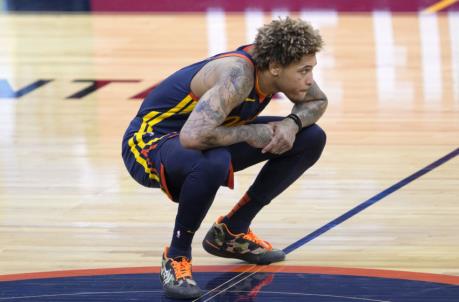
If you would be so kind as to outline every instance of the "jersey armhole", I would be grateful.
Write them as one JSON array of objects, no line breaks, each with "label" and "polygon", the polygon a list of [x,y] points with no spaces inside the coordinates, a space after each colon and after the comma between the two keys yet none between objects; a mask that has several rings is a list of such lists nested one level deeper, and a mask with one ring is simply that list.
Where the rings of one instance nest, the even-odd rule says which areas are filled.
[{"label": "jersey armhole", "polygon": [[217,59],[225,57],[240,57],[244,59],[248,62],[253,66],[255,67],[253,62],[247,56],[237,53],[226,53],[228,54],[223,54],[216,57],[214,58]]}]

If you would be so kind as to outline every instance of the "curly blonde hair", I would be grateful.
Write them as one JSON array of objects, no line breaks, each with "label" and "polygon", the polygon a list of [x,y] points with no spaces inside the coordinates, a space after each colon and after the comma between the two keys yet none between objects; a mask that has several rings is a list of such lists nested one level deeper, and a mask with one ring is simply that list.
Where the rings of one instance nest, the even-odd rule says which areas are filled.
[{"label": "curly blonde hair", "polygon": [[299,19],[293,19],[288,17],[284,19],[274,20],[270,23],[265,25],[259,29],[255,39],[255,44],[253,57],[258,69],[265,70],[269,68],[269,62],[276,62],[282,66],[286,66],[301,59],[305,55],[311,55],[317,53],[323,47],[323,41],[321,36],[318,31],[313,28],[309,23]]}]

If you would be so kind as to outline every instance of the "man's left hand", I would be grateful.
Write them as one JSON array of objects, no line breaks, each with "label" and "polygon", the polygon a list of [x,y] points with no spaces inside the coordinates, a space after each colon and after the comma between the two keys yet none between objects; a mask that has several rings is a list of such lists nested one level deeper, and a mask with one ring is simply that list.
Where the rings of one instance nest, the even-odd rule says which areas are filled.
[{"label": "man's left hand", "polygon": [[273,136],[269,144],[262,149],[262,153],[282,154],[282,153],[286,152],[292,148],[298,131],[298,127],[292,119],[288,118],[280,121],[268,123],[273,126]]}]

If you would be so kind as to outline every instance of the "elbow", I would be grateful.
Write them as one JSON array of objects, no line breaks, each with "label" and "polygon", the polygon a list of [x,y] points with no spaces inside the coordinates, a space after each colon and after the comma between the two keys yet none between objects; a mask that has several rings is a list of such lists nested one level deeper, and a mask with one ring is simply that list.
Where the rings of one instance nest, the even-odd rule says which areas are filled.
[{"label": "elbow", "polygon": [[328,106],[328,99],[324,94],[324,98],[321,104],[322,110],[322,112],[325,112]]},{"label": "elbow", "polygon": [[324,114],[328,106],[328,101],[325,97],[319,104],[318,110],[317,113],[317,118],[315,122],[317,122]]},{"label": "elbow", "polygon": [[179,136],[179,140],[181,145],[185,148],[190,149],[199,149],[199,143],[196,137],[186,132],[181,132]]},{"label": "elbow", "polygon": [[319,98],[322,102],[325,107],[327,106],[328,102],[328,98],[326,94],[322,92],[320,98]]},{"label": "elbow", "polygon": [[321,111],[321,115],[325,112],[328,106],[328,99],[326,95],[322,92],[320,98],[318,100],[319,108],[320,113]]},{"label": "elbow", "polygon": [[209,148],[209,140],[201,134],[201,135],[194,134],[187,132],[181,132],[179,136],[179,140],[181,144],[184,148],[191,149],[200,150],[204,150]]}]

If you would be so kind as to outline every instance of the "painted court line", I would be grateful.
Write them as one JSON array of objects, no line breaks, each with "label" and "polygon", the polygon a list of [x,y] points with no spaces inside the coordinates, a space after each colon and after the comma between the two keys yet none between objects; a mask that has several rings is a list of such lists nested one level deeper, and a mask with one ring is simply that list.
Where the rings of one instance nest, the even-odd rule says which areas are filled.
[{"label": "painted court line", "polygon": [[[206,296],[208,296],[212,293],[214,293],[216,288],[211,290],[203,295],[197,300],[193,300],[196,301],[204,299],[202,298],[207,298],[202,302],[206,302],[209,301],[215,297],[219,295],[228,291],[228,289],[229,289],[240,283],[248,278],[252,276],[256,273],[260,271],[260,268],[257,269],[249,274],[243,278],[240,279],[222,290],[221,290],[209,297]],[[236,278],[240,276],[245,273],[241,273],[239,274],[233,278],[231,280]],[[221,287],[221,285],[217,287],[217,288]],[[229,282],[224,282],[227,283]]]},{"label": "painted court line", "polygon": [[372,205],[394,192],[400,189],[420,177],[438,167],[459,154],[459,147],[453,151],[427,166],[423,168],[374,196],[345,213],[313,232],[283,249],[283,251],[287,254],[297,249],[326,232],[362,211]]},{"label": "painted court line", "polygon": [[[284,251],[288,254],[355,215],[394,192],[450,160],[459,154],[459,147],[453,151],[395,184],[357,206],[308,235],[285,248]],[[352,269],[350,274],[349,269],[339,268],[308,267],[308,272],[320,273],[339,274],[357,276],[373,276],[387,278],[396,278],[410,280],[418,280],[432,282],[438,282],[448,284],[459,284],[456,276],[452,276],[404,272],[386,271],[359,269]],[[158,273],[160,268],[154,267],[142,267],[138,268],[105,269],[87,270],[81,270],[56,272],[21,274],[0,276],[0,281],[8,281],[34,279],[50,277],[83,276],[129,273]],[[284,267],[251,265],[247,267],[240,266],[242,271],[237,275],[209,291],[199,298],[193,301],[209,301],[220,294],[231,291],[230,289],[260,271],[269,271],[275,272],[282,271]],[[78,292],[64,295],[102,294],[105,292]],[[18,299],[28,298],[33,296],[17,297],[0,298],[0,300],[9,299],[13,298]],[[198,269],[197,271],[207,271],[212,267],[208,267],[203,270]],[[158,291],[144,291],[147,292],[160,292]]]},{"label": "painted court line", "polygon": [[[286,254],[288,254],[321,235],[367,208],[389,195],[436,168],[455,157],[459,154],[459,147],[453,151],[425,167],[421,169],[374,196],[340,216],[313,232],[283,249]],[[257,272],[256,271],[227,287],[223,290],[212,296],[212,298],[219,295],[243,280]],[[236,279],[249,271],[243,272],[232,278],[232,280]],[[193,301],[198,301],[200,300],[209,294],[209,292],[207,294]],[[209,291],[213,292],[213,290]]]},{"label": "painted court line", "polygon": [[[234,286],[243,280],[244,280],[249,277],[261,270],[256,268],[258,266],[254,265],[250,267],[245,271],[240,273],[214,288],[205,293],[197,299],[193,300],[193,302],[196,301],[201,300],[207,296],[208,296],[216,292],[218,293],[214,295],[211,298],[221,293]],[[241,279],[236,282],[231,284],[227,287],[222,290],[218,290],[221,288],[230,283],[242,275],[250,272],[254,267],[256,269],[247,276]],[[204,302],[207,301],[206,299]]]},{"label": "painted court line", "polygon": [[434,13],[439,12],[439,11],[452,5],[458,1],[459,1],[459,0],[442,0],[435,3],[424,10],[423,9],[423,13]]},{"label": "painted court line", "polygon": [[89,296],[96,295],[101,295],[122,294],[144,293],[161,293],[164,291],[160,290],[150,290],[148,291],[117,291],[95,292],[79,292],[64,294],[66,293],[58,294],[34,295],[24,296],[20,296],[10,297],[0,298],[0,300],[8,300],[13,299],[17,300],[21,299],[42,298],[48,297],[51,298],[55,297],[82,296],[91,295]]}]

